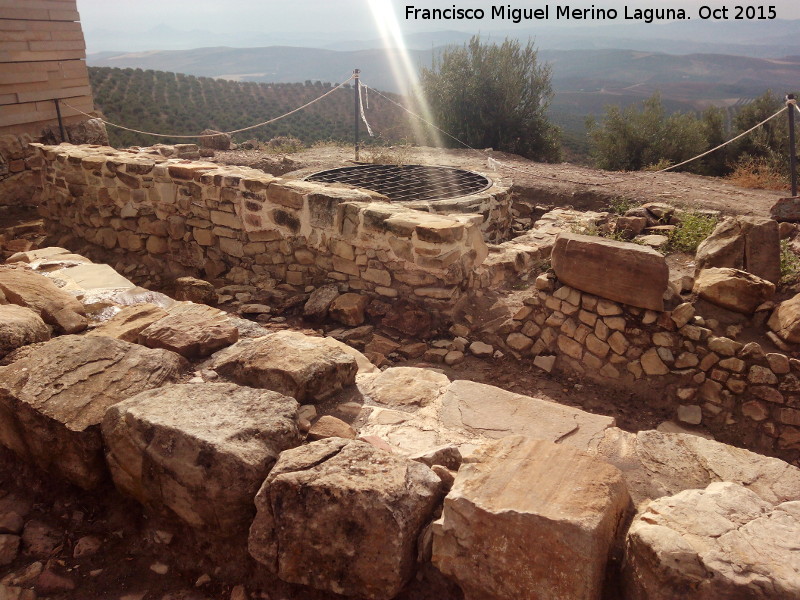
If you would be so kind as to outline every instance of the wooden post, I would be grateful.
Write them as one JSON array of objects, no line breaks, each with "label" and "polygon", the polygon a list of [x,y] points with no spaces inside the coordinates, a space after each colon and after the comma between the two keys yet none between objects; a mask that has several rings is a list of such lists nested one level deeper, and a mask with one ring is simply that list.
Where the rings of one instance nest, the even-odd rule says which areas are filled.
[{"label": "wooden post", "polygon": [[353,73],[354,77],[355,103],[354,116],[354,137],[355,161],[359,162],[359,131],[360,109],[360,69],[354,69]]}]

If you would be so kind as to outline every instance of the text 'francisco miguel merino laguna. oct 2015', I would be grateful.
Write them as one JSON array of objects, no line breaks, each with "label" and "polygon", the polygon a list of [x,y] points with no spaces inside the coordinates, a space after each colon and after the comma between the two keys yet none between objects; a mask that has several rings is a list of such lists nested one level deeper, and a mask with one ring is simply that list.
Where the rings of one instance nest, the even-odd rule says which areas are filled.
[{"label": "text 'francisco miguel merino laguna. oct 2015'", "polygon": [[625,5],[617,8],[592,6],[588,8],[578,8],[570,5],[546,4],[536,7],[516,7],[512,5],[494,5],[483,8],[465,8],[454,4],[450,7],[438,8],[428,8],[411,5],[404,6],[405,20],[433,20],[466,21],[496,20],[514,22],[555,20],[570,21],[611,21],[624,20],[648,23],[660,21],[689,20],[693,19],[722,21],[727,20],[773,20],[779,18],[777,7],[772,5],[702,5],[692,9],[663,7],[659,8],[646,8]]}]

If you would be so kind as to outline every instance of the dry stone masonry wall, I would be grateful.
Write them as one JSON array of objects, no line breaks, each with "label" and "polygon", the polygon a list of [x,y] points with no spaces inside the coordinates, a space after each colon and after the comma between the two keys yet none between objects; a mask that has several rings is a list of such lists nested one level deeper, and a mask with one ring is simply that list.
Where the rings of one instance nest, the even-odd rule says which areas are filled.
[{"label": "dry stone masonry wall", "polygon": [[334,281],[345,284],[350,290],[387,298],[405,297],[446,309],[471,285],[474,269],[489,253],[483,235],[494,236],[495,226],[484,225],[509,208],[495,197],[460,207],[464,210],[482,210],[485,214],[434,214],[387,202],[386,198],[365,191],[278,179],[257,170],[189,161],[198,149],[189,145],[124,152],[97,146],[34,146],[45,164],[40,173],[44,199],[43,214],[54,231],[67,232],[110,250],[118,249],[164,267],[166,275],[203,274],[208,277],[223,276],[233,283],[283,282],[300,287]]},{"label": "dry stone masonry wall", "polygon": [[644,397],[675,406],[679,420],[689,425],[703,424],[720,439],[800,464],[800,361],[781,353],[768,353],[756,342],[744,344],[727,337],[716,335],[691,303],[684,303],[669,311],[659,312],[613,301],[561,284],[551,277],[541,276],[536,283],[538,289],[524,299],[524,306],[515,316],[511,332],[506,337],[506,345],[519,356],[529,358],[548,371],[556,366],[613,387],[638,389]]}]

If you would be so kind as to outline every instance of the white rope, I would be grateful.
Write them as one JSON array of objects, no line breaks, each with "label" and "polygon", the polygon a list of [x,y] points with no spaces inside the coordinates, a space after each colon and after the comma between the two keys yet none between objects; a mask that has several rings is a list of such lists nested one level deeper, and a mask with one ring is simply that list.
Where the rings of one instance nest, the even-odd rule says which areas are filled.
[{"label": "white rope", "polygon": [[[785,106],[777,112],[746,131],[729,140],[718,146],[692,158],[672,166],[650,173],[655,174],[665,172],[687,164],[714,152],[740,139],[778,116],[787,110],[788,106]],[[399,107],[421,121],[471,150],[480,153],[480,151],[472,147],[445,131],[398,103],[385,96],[373,88],[373,92]],[[534,174],[530,172],[493,158],[489,156],[488,161],[489,166],[495,165],[517,171],[538,178],[551,180],[553,178]],[[590,183],[559,179],[560,181],[582,185],[601,186],[610,185],[624,181],[622,178],[611,182],[595,183]],[[794,103],[795,107],[800,113],[800,106]]]},{"label": "white rope", "polygon": [[734,142],[750,133],[756,129],[762,126],[782,113],[787,110],[788,106],[785,106],[771,116],[744,132],[722,144],[697,156],[672,166],[653,172],[655,174],[665,172],[687,164],[716,151]]},{"label": "white rope", "polygon": [[[254,125],[239,129],[214,134],[196,135],[180,135],[162,134],[138,130],[110,122],[103,119],[99,119],[106,124],[124,130],[151,136],[167,138],[190,139],[207,138],[216,137],[221,133],[230,135],[254,129],[266,125],[270,124],[296,113],[306,108],[323,99],[348,83],[354,78],[351,76],[347,80],[315,99],[289,112],[269,120]],[[61,103],[73,110],[92,119],[98,118],[80,110],[72,106],[62,99]]]},{"label": "white rope", "polygon": [[359,98],[359,102],[360,116],[365,125],[367,129],[367,132],[370,137],[374,137],[373,132],[366,118],[362,93],[363,86],[359,85],[358,90]]}]

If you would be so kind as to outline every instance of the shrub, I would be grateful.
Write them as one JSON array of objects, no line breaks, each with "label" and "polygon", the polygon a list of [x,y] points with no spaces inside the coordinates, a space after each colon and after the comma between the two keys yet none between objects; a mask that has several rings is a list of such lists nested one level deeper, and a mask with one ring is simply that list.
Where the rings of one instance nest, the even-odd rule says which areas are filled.
[{"label": "shrub", "polygon": [[619,215],[624,215],[627,211],[640,205],[638,202],[629,198],[621,197],[615,197],[610,202],[608,209],[609,212]]},{"label": "shrub", "polygon": [[[548,121],[547,112],[552,95],[550,66],[540,63],[533,43],[522,46],[519,41],[507,39],[501,44],[482,43],[476,34],[466,45],[446,48],[431,69],[423,68],[420,77],[422,95],[438,126],[456,138],[476,148],[493,148],[518,154],[535,160],[556,161],[560,155],[559,130]],[[452,141],[445,139],[442,143],[454,145]]]},{"label": "shrub", "polygon": [[790,179],[780,163],[779,157],[772,158],[766,157],[757,158],[748,155],[740,159],[734,166],[733,173],[727,178],[733,183],[741,187],[748,188],[779,190],[790,190]]},{"label": "shrub", "polygon": [[266,145],[267,151],[278,153],[291,153],[300,151],[305,147],[302,141],[294,137],[288,136],[278,136],[269,140]]},{"label": "shrub", "polygon": [[367,163],[378,164],[396,165],[398,166],[407,165],[412,163],[413,156],[410,145],[399,145],[397,146],[374,146],[366,148],[362,152],[362,160]]},{"label": "shrub", "polygon": [[794,283],[800,279],[800,258],[792,249],[788,240],[782,240],[780,244],[781,249],[780,256],[781,284],[790,284]]},{"label": "shrub", "polygon": [[678,251],[692,254],[696,252],[698,245],[712,233],[718,222],[716,217],[709,216],[694,212],[688,212],[682,215],[680,223],[669,233],[668,249],[672,251]]}]

